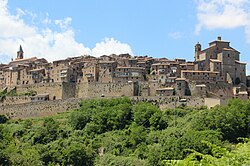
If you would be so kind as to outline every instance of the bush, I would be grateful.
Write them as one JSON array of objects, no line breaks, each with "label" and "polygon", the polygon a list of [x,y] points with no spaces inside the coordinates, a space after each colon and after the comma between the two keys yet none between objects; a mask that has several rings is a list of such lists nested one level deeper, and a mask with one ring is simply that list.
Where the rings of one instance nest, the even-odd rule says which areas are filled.
[{"label": "bush", "polygon": [[6,115],[0,115],[0,124],[6,123],[9,119]]}]

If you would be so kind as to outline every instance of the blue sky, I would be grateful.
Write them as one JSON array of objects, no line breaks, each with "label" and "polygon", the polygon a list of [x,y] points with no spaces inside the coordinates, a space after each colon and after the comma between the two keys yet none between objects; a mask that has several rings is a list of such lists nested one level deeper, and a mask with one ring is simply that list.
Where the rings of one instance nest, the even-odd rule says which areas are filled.
[{"label": "blue sky", "polygon": [[220,36],[224,39],[231,42],[231,46],[240,51],[242,61],[249,62],[250,38],[250,0],[143,0],[76,0],[72,1],[66,0],[8,0],[0,0],[0,19],[5,20],[0,22],[0,62],[8,62],[10,58],[15,56],[19,44],[22,44],[26,57],[36,56],[40,57],[44,57],[49,60],[62,59],[71,56],[75,56],[83,54],[90,54],[95,56],[99,56],[103,54],[120,53],[128,52],[134,55],[147,55],[155,57],[165,57],[170,59],[179,58],[185,58],[189,60],[193,60],[194,52],[194,45],[199,41],[205,49],[208,43]]}]

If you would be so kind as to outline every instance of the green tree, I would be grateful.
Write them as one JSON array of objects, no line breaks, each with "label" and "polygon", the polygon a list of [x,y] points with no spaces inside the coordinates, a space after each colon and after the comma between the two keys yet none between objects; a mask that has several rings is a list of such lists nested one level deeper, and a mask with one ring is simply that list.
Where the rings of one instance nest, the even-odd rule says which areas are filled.
[{"label": "green tree", "polygon": [[227,106],[223,106],[217,107],[209,111],[204,111],[197,115],[197,117],[193,124],[193,127],[198,130],[204,130],[209,129],[214,130],[218,130],[222,132],[223,138],[224,140],[228,140],[231,142],[237,142],[237,138],[242,137],[248,137],[250,133],[250,111],[249,113],[250,107],[250,101],[244,101],[237,99],[233,99],[235,100],[231,100]]},{"label": "green tree", "polygon": [[[160,111],[159,108],[149,103],[141,103],[143,102],[139,103],[134,106],[133,107],[133,119],[135,123],[139,126],[141,125],[147,128],[148,127],[150,127],[150,119],[156,112]],[[154,119],[152,117],[152,123],[155,123]],[[155,118],[156,120],[156,115]],[[153,124],[156,125],[158,124]]]},{"label": "green tree", "polygon": [[87,112],[79,111],[75,111],[71,113],[69,120],[70,125],[76,130],[82,130],[90,120],[91,117],[87,114],[85,113]]},{"label": "green tree", "polygon": [[6,115],[0,115],[0,124],[6,123],[9,119]]},{"label": "green tree", "polygon": [[39,143],[41,144],[45,144],[52,141],[56,140],[58,135],[59,127],[59,123],[57,122],[52,118],[46,118],[43,123],[43,126],[36,131],[36,135],[33,138],[33,143],[35,144]]}]

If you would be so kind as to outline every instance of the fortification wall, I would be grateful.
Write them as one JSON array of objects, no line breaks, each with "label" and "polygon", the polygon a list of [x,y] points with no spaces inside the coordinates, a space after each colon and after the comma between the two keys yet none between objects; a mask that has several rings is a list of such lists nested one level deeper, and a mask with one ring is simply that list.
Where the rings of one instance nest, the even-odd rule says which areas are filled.
[{"label": "fortification wall", "polygon": [[20,118],[22,119],[34,117],[40,117],[54,115],[58,113],[63,112],[74,109],[79,108],[79,104],[81,100],[82,99],[68,99],[66,100],[62,100],[50,101],[42,102],[30,103],[13,105],[5,106],[1,106],[0,109],[0,114],[4,114],[10,117],[15,119]]},{"label": "fortification wall", "polygon": [[217,105],[221,105],[222,102],[221,99],[215,98],[205,98],[205,105],[209,108],[215,107]]},{"label": "fortification wall", "polygon": [[83,83],[77,84],[76,89],[76,97],[79,98],[88,98],[99,97],[103,95],[106,97],[110,97],[129,96],[134,96],[135,90],[136,90],[135,85],[135,84],[131,82],[132,83],[90,83],[92,84],[87,83]]},{"label": "fortification wall", "polygon": [[149,85],[145,83],[146,84],[142,84],[142,82],[139,86],[139,96],[149,96],[150,94],[150,90]]},{"label": "fortification wall", "polygon": [[18,104],[27,103],[31,102],[31,98],[28,96],[6,96],[6,97],[0,105],[9,105]]},{"label": "fortification wall", "polygon": [[[54,115],[58,113],[68,111],[79,108],[80,104],[80,102],[84,99],[78,99],[74,98],[76,99],[57,100],[53,101],[48,101],[32,103],[19,104],[13,105],[9,105],[1,106],[0,109],[0,114],[4,114],[12,118],[16,119],[20,118],[22,119],[36,117],[42,117],[47,116]],[[184,105],[187,106],[191,107],[195,107],[208,106],[208,108],[214,107],[215,105],[220,104],[226,104],[226,100],[207,98],[203,98],[199,97],[195,98],[191,97],[187,97],[185,98],[186,102],[181,102],[180,98],[177,96],[156,97],[152,97],[132,96],[134,97],[130,97],[133,103],[134,102],[135,103],[143,101],[145,102],[149,102],[158,106],[162,109],[173,108]],[[114,98],[112,97],[104,97],[107,98]]]},{"label": "fortification wall", "polygon": [[[210,94],[212,97],[215,96],[219,98],[232,98],[233,96],[233,85],[225,83],[215,83],[217,84],[209,83],[211,84],[206,84],[207,88],[207,91],[211,93]],[[209,95],[208,97],[210,97]]]},{"label": "fortification wall", "polygon": [[199,96],[199,94],[197,94],[196,87],[196,83],[194,82],[189,82],[188,85],[189,90],[192,96]]},{"label": "fortification wall", "polygon": [[151,83],[153,82],[149,83],[149,87],[150,93],[149,91],[150,95],[151,96],[156,96],[156,89],[160,89],[158,88],[160,87],[158,83]]},{"label": "fortification wall", "polygon": [[152,103],[159,106],[161,109],[174,108],[180,106],[196,107],[206,106],[205,103],[205,99],[200,97],[195,98],[193,97],[186,96],[185,98],[186,102],[181,102],[180,98],[177,96],[167,96],[161,97],[163,96],[145,97],[139,96],[137,97],[131,97],[132,101],[137,102],[143,101]]},{"label": "fortification wall", "polygon": [[62,83],[62,99],[75,98],[76,94],[76,84],[74,83]]},{"label": "fortification wall", "polygon": [[38,84],[24,85],[20,85],[16,86],[16,89],[17,93],[22,93],[30,91],[35,91],[39,94],[49,94],[49,98],[50,100],[59,99],[64,99],[62,94],[62,90],[63,84],[61,83],[36,83]]},{"label": "fortification wall", "polygon": [[[208,97],[217,98],[232,98],[233,96],[233,85],[227,83],[219,82],[217,83],[206,83],[206,89],[208,93]],[[195,97],[201,96],[200,95],[198,91],[197,93],[196,84],[195,82],[189,82],[188,85],[188,87],[192,96]]]}]

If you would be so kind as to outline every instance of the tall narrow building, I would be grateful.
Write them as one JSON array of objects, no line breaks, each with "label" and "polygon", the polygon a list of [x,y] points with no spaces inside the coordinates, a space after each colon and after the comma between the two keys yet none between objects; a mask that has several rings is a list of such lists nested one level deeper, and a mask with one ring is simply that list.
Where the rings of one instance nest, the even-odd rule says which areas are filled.
[{"label": "tall narrow building", "polygon": [[20,44],[19,50],[17,52],[17,56],[16,60],[23,59],[23,55],[24,53],[21,45]]}]

